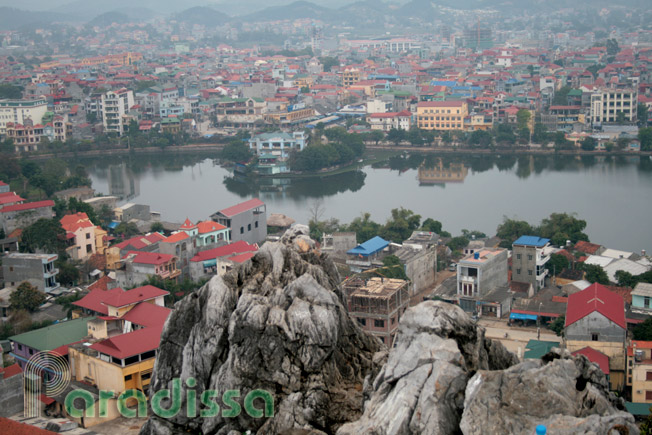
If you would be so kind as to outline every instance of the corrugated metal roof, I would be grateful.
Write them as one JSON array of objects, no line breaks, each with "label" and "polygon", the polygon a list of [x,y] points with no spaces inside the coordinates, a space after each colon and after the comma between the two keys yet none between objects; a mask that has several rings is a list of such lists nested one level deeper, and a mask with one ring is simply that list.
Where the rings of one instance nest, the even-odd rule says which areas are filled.
[{"label": "corrugated metal roof", "polygon": [[390,243],[378,236],[377,236],[363,243],[348,251],[347,254],[354,255],[359,255],[368,256],[380,251],[387,247]]},{"label": "corrugated metal roof", "polygon": [[543,247],[551,241],[549,239],[543,238],[536,236],[528,236],[524,235],[517,239],[512,245],[523,245],[528,246]]}]

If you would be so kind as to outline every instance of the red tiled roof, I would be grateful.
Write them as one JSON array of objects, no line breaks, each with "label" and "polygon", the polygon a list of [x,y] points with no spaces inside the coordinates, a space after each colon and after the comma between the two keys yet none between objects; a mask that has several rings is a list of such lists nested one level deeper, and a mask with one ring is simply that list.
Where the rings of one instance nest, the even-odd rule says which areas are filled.
[{"label": "red tiled roof", "polygon": [[120,288],[113,290],[121,290],[118,292],[112,291],[103,293],[106,297],[101,302],[102,304],[118,308],[149,300],[158,297],[168,295],[168,292],[151,285],[146,285],[146,286],[135,288],[131,290],[125,291]]},{"label": "red tiled roof", "polygon": [[74,214],[70,214],[62,217],[60,221],[61,225],[66,231],[75,233],[79,228],[85,228],[94,227],[94,225],[89,219],[86,213],[80,212]]},{"label": "red tiled roof", "polygon": [[0,368],[0,374],[2,374],[4,380],[15,375],[22,373],[22,369],[21,368],[17,363],[14,364],[4,368]]},{"label": "red tiled roof", "polygon": [[22,211],[54,206],[54,201],[50,200],[46,200],[42,201],[39,201],[27,203],[11,205],[12,206],[6,206],[0,209],[0,213],[3,213],[17,211]]},{"label": "red tiled roof", "polygon": [[586,347],[572,353],[572,355],[576,355],[581,354],[585,356],[592,362],[596,363],[600,368],[604,374],[609,375],[609,357],[601,352],[590,347]]},{"label": "red tiled roof", "polygon": [[109,290],[108,285],[113,282],[115,281],[107,275],[105,275],[93,283],[88,286],[88,288],[90,291],[94,290],[99,289],[103,291],[107,291]]},{"label": "red tiled roof", "polygon": [[163,240],[163,242],[168,243],[176,243],[183,240],[187,239],[190,237],[186,232],[182,231],[175,233]]},{"label": "red tiled roof", "polygon": [[10,418],[0,417],[0,428],[2,428],[2,433],[14,435],[55,435],[56,433],[23,423],[9,419]]},{"label": "red tiled roof", "polygon": [[147,327],[128,333],[119,335],[96,343],[90,346],[90,348],[102,353],[121,359],[147,352],[158,348],[160,343],[162,324],[160,328],[152,327]]},{"label": "red tiled roof", "polygon": [[205,234],[222,230],[226,229],[226,227],[213,221],[207,220],[208,221],[204,221],[197,224],[199,234]]},{"label": "red tiled roof", "polygon": [[133,262],[139,264],[158,265],[170,262],[174,257],[173,255],[169,254],[164,254],[151,252],[130,251],[122,258],[126,258],[133,255]]},{"label": "red tiled roof", "polygon": [[242,263],[252,258],[255,254],[255,252],[245,252],[247,253],[240,254],[229,258],[230,261],[237,263]]},{"label": "red tiled roof", "polygon": [[73,302],[73,306],[74,305],[94,311],[100,313],[104,314],[108,314],[108,309],[104,304],[103,306],[103,301],[111,295],[119,293],[125,291],[119,287],[111,290],[94,289],[80,300]]},{"label": "red tiled roof", "polygon": [[637,349],[652,349],[652,341],[636,340],[631,340],[631,344],[627,349],[627,355],[630,356],[634,356],[634,346],[635,344]]},{"label": "red tiled roof", "polygon": [[585,253],[593,255],[602,247],[600,245],[584,241],[578,241],[574,247],[575,250]]},{"label": "red tiled roof", "polygon": [[181,226],[180,229],[194,229],[196,226],[187,218]]},{"label": "red tiled roof", "polygon": [[12,204],[24,201],[24,198],[21,197],[13,192],[6,192],[4,193],[0,193],[0,207],[4,204]]},{"label": "red tiled roof", "polygon": [[137,305],[122,316],[122,319],[132,322],[132,323],[146,327],[162,327],[171,311],[169,308],[151,303],[140,303]]},{"label": "red tiled roof", "polygon": [[190,260],[194,262],[197,262],[216,259],[216,258],[242,254],[246,252],[254,252],[258,250],[257,244],[251,245],[244,241],[238,241],[227,245],[200,252]]},{"label": "red tiled roof", "polygon": [[610,291],[605,286],[595,283],[585,289],[569,296],[567,305],[565,326],[571,325],[577,321],[596,311],[624,329],[626,328],[624,304],[623,298],[619,295]]},{"label": "red tiled roof", "polygon": [[231,217],[243,212],[265,205],[262,201],[257,198],[252,199],[236,205],[219,211],[221,214],[227,217]]},{"label": "red tiled roof", "polygon": [[134,249],[139,250],[165,239],[165,236],[157,232],[154,232],[150,234],[145,236],[137,236],[124,241],[120,243],[115,245],[117,247],[121,250],[130,246]]}]

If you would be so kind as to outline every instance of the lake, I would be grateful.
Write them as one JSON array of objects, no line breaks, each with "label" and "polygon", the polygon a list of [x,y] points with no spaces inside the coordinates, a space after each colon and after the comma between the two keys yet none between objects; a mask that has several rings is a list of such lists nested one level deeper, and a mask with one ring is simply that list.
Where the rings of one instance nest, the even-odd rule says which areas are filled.
[{"label": "lake", "polygon": [[194,221],[206,218],[216,211],[256,196],[268,204],[268,213],[283,213],[305,224],[311,215],[310,208],[317,202],[321,202],[324,219],[333,217],[347,223],[364,212],[370,212],[374,221],[385,222],[392,208],[404,207],[421,215],[441,221],[444,229],[457,236],[462,229],[477,230],[493,235],[504,216],[522,219],[536,225],[553,211],[575,213],[588,222],[586,231],[592,241],[613,248],[639,252],[652,247],[652,160],[647,157],[627,156],[604,157],[534,156],[461,156],[411,155],[397,156],[338,175],[295,179],[263,179],[256,181],[235,176],[208,155],[162,154],[153,156],[127,156],[78,161],[86,166],[95,189],[102,194],[122,197],[121,203],[134,202],[151,205],[151,210],[161,212],[163,220],[181,222],[187,217]]}]

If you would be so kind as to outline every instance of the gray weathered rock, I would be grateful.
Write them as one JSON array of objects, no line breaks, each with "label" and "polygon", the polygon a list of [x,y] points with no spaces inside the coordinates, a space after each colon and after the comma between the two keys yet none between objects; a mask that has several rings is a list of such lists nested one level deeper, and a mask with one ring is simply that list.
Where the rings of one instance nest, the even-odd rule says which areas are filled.
[{"label": "gray weathered rock", "polygon": [[464,393],[468,378],[477,370],[497,370],[504,369],[517,362],[517,358],[501,345],[485,338],[483,329],[477,327],[459,307],[441,302],[425,302],[407,310],[401,320],[395,348],[391,350],[388,360],[374,381],[370,400],[366,403],[364,414],[358,421],[344,425],[337,433],[342,435],[367,433],[382,434],[450,434],[457,433],[464,403]]},{"label": "gray weathered rock", "polygon": [[532,434],[538,424],[546,425],[550,434],[572,434],[583,433],[606,434],[621,427],[626,427],[628,431],[615,433],[639,434],[632,415],[624,411],[622,400],[610,393],[606,376],[583,356],[572,357],[567,351],[556,349],[541,360],[528,360],[503,371],[478,371],[467,384],[461,427],[463,434],[503,433]]},{"label": "gray weathered rock", "polygon": [[[335,432],[339,426],[358,417],[362,411],[364,377],[374,369],[374,355],[381,347],[380,342],[362,332],[350,318],[341,301],[337,285],[339,277],[332,262],[317,252],[305,226],[295,226],[285,234],[280,242],[267,244],[246,264],[222,277],[215,277],[201,289],[178,303],[164,328],[151,386],[151,393],[169,387],[171,380],[179,377],[182,381],[182,412],[167,421],[154,415],[141,430],[142,434],[192,432],[227,434],[231,431],[248,431],[263,434],[282,433],[302,428],[308,433]],[[239,417],[231,418],[220,416],[203,418],[186,416],[186,380],[191,377],[197,380],[197,398],[206,389],[218,390],[220,395],[226,390],[241,390],[240,405],[248,392],[255,389],[266,390],[273,394],[275,414],[272,418],[251,418],[243,409]]]}]

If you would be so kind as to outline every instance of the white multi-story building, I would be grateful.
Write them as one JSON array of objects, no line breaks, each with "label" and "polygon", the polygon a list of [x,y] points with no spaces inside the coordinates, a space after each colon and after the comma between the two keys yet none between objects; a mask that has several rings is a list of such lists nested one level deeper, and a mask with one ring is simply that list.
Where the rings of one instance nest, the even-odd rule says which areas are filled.
[{"label": "white multi-story building", "polygon": [[265,133],[255,136],[249,140],[249,147],[257,156],[268,155],[272,155],[281,159],[287,159],[292,150],[301,151],[306,147],[306,138],[303,131],[298,131],[290,134],[283,132]]},{"label": "white multi-story building", "polygon": [[637,112],[638,94],[635,89],[624,89],[611,88],[607,89],[601,89],[591,95],[591,101],[590,112],[592,124],[614,123],[619,121],[619,114],[622,113],[620,118],[626,122],[635,122],[637,118]]},{"label": "white multi-story building", "polygon": [[101,105],[102,120],[105,132],[110,133],[117,133],[122,136],[128,126],[123,117],[128,113],[130,108],[134,105],[134,96],[132,91],[124,88],[116,91],[110,91],[102,95]]},{"label": "white multi-story building", "polygon": [[26,119],[30,119],[34,125],[41,124],[43,117],[47,111],[47,101],[44,99],[36,99],[32,100],[0,100],[0,134],[6,134],[6,123],[21,124],[25,124]]},{"label": "white multi-story building", "polygon": [[406,110],[401,112],[377,113],[373,113],[367,116],[367,122],[369,123],[372,130],[390,131],[391,129],[410,130],[411,127],[412,113]]}]

